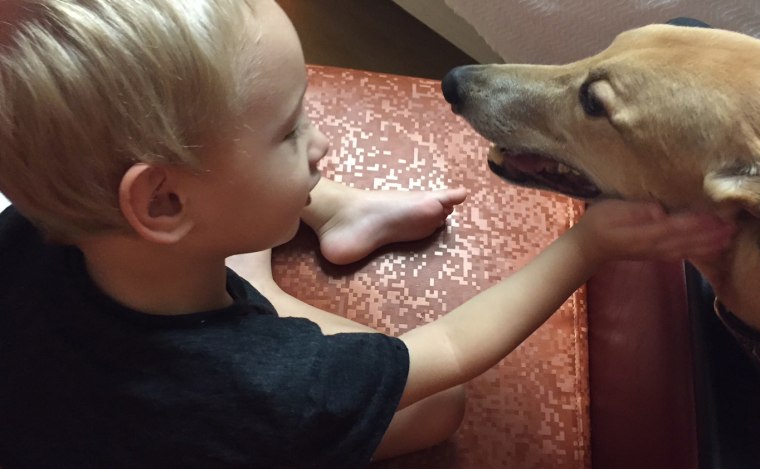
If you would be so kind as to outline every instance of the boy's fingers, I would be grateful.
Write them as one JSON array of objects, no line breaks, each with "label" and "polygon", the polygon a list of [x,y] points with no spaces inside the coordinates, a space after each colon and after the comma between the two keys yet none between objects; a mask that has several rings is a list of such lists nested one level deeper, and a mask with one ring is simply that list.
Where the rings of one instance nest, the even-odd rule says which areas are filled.
[{"label": "boy's fingers", "polygon": [[722,252],[727,247],[723,244],[717,243],[719,244],[702,244],[691,246],[676,246],[671,248],[663,246],[660,257],[666,259],[670,259],[674,260],[679,259],[684,259],[692,257],[702,257]]},{"label": "boy's fingers", "polygon": [[674,229],[683,231],[688,230],[698,230],[707,231],[715,229],[719,229],[730,224],[724,221],[715,215],[710,213],[684,213],[671,215],[669,219],[669,224]]},{"label": "boy's fingers", "polygon": [[704,231],[697,231],[679,236],[672,236],[664,238],[655,249],[667,257],[683,258],[694,256],[700,256],[719,252],[727,248],[730,244],[735,230],[730,224],[716,229]]},{"label": "boy's fingers", "polygon": [[[638,224],[632,224],[632,227],[641,231],[641,237],[655,239],[661,236],[663,238],[683,236],[695,233],[707,233],[716,230],[722,230],[731,226],[714,215],[705,213],[690,213],[676,214],[668,216],[663,213],[658,214],[661,208],[656,206],[645,209],[649,215],[638,217]],[[645,212],[640,212],[641,216]]]},{"label": "boy's fingers", "polygon": [[704,257],[717,254],[729,246],[736,228],[710,212],[683,212],[667,214],[663,207],[654,203],[636,203],[617,201],[605,201],[590,209],[597,210],[594,219],[598,230],[607,226],[610,245],[613,250],[617,249],[628,254],[632,258],[677,259]]},{"label": "boy's fingers", "polygon": [[625,231],[632,230],[621,238],[631,254],[635,256],[637,252],[644,257],[664,259],[679,259],[703,256],[720,252],[729,245],[735,231],[734,226],[724,222],[712,215],[698,214],[684,214],[682,215],[672,215],[660,221],[654,221],[650,223],[643,223],[636,227],[625,228]]},{"label": "boy's fingers", "polygon": [[657,221],[665,219],[667,217],[667,213],[661,205],[653,203],[647,203],[644,208],[649,219]]}]

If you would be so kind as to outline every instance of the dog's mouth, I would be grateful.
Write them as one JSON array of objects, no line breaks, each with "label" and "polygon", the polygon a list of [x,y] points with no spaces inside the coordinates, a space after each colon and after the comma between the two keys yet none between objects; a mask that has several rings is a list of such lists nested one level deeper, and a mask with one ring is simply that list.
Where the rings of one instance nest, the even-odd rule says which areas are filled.
[{"label": "dog's mouth", "polygon": [[497,175],[509,182],[523,186],[554,191],[574,198],[591,199],[598,197],[601,193],[600,189],[585,175],[580,171],[549,156],[538,153],[521,151],[514,151],[502,146],[496,145],[491,150],[488,159],[489,168]]}]

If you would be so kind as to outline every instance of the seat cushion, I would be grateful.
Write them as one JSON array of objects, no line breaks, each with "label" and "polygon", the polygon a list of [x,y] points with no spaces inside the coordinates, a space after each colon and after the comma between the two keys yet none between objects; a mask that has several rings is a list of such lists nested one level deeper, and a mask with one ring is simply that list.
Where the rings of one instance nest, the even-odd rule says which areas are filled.
[{"label": "seat cushion", "polygon": [[[436,189],[464,185],[469,191],[468,200],[451,215],[445,227],[423,241],[386,246],[362,262],[342,267],[331,265],[318,255],[318,239],[304,227],[293,241],[273,251],[274,276],[284,290],[315,306],[396,336],[441,316],[513,272],[575,222],[582,213],[583,205],[564,196],[509,186],[490,173],[485,163],[489,144],[452,113],[442,97],[437,81],[310,65],[307,110],[312,121],[332,141],[332,149],[320,164],[324,176],[358,188],[381,190]],[[544,326],[498,365],[466,385],[468,399],[464,423],[450,442],[426,451],[377,464],[381,468],[582,468],[590,466],[585,289],[576,292]]]}]

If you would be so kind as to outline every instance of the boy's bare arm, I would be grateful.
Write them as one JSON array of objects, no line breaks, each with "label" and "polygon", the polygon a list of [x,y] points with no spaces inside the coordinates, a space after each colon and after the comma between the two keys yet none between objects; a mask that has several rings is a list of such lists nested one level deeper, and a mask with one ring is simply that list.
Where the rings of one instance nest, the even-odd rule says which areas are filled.
[{"label": "boy's bare arm", "polygon": [[410,367],[407,385],[399,407],[403,407],[442,390],[472,379],[494,365],[515,348],[555,312],[567,298],[589,278],[602,262],[617,259],[677,259],[713,255],[726,247],[734,228],[722,224],[712,216],[689,214],[667,216],[656,205],[614,201],[601,203],[591,208],[581,221],[523,268],[498,284],[483,292],[436,321],[415,329],[401,336],[409,349]]}]

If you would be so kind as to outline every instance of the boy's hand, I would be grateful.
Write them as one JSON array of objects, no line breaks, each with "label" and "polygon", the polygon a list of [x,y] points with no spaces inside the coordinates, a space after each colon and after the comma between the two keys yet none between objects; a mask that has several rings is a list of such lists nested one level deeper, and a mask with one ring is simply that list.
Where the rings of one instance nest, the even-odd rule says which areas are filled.
[{"label": "boy's hand", "polygon": [[716,255],[723,251],[730,243],[735,230],[734,226],[709,213],[687,212],[667,214],[662,207],[654,203],[608,200],[591,205],[579,223],[573,229],[585,254],[602,262],[615,259],[639,260],[643,259],[674,260],[688,258],[703,258]]}]

